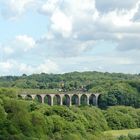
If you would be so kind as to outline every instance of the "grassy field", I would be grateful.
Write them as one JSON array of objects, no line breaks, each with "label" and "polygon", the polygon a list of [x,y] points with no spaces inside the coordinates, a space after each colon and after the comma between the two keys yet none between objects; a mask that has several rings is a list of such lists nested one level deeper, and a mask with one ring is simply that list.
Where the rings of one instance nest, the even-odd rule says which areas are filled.
[{"label": "grassy field", "polygon": [[136,129],[132,129],[124,130],[115,130],[105,131],[104,134],[111,135],[114,137],[118,137],[122,135],[127,136],[129,134],[136,135],[140,135],[140,128]]}]

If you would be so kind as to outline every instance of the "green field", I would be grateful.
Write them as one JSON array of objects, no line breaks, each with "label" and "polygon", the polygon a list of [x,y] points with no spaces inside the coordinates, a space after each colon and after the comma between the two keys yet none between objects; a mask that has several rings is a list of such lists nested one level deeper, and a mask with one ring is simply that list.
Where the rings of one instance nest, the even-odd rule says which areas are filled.
[{"label": "green field", "polygon": [[118,137],[122,135],[127,136],[129,134],[136,135],[140,135],[140,128],[136,129],[132,129],[122,130],[113,130],[105,131],[104,134],[111,135],[114,137]]}]

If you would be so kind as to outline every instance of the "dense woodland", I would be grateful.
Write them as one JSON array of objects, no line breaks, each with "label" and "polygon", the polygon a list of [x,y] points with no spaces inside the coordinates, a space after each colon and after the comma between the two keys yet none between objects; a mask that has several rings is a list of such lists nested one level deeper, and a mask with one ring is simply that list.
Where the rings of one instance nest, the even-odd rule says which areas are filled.
[{"label": "dense woodland", "polygon": [[18,99],[16,95],[14,90],[5,89],[1,89],[0,92],[0,140],[136,140],[140,139],[140,135],[135,136],[131,135],[128,137],[120,136],[122,137],[115,138],[110,135],[103,134],[105,130],[117,130],[135,128],[140,128],[140,109],[136,109],[132,107],[118,106],[109,107],[108,109],[102,110],[93,106],[82,106],[78,107],[74,106],[70,107],[62,106],[50,106],[33,101],[29,101]]},{"label": "dense woodland", "polygon": [[34,88],[34,91],[41,92],[43,89],[47,89],[46,93],[51,91],[54,92],[60,92],[60,93],[64,91],[66,92],[71,91],[82,91],[98,93],[102,93],[102,96],[100,96],[99,101],[99,107],[102,108],[107,108],[108,106],[121,105],[132,106],[136,108],[140,108],[140,75],[138,74],[133,75],[131,74],[112,73],[91,72],[71,72],[73,73],[59,74],[47,74],[43,73],[41,74],[35,74],[28,76],[24,74],[21,76],[8,76],[0,77],[0,87],[16,88],[21,89],[27,90],[28,88],[28,92],[33,90]]},{"label": "dense woodland", "polygon": [[62,89],[68,91],[75,90],[79,90],[84,89],[88,91],[94,91],[103,92],[107,91],[114,86],[118,85],[119,83],[123,83],[125,85],[120,85],[123,86],[125,88],[126,86],[130,87],[135,88],[140,92],[140,74],[130,75],[132,74],[113,73],[105,73],[97,72],[93,71],[95,72],[75,72],[63,74],[47,74],[43,73],[39,74],[35,74],[27,76],[28,75],[24,74],[21,76],[8,76],[0,77],[0,87],[12,87],[36,89]]},{"label": "dense woodland", "polygon": [[[127,129],[140,128],[140,75],[119,74],[113,73],[114,74],[95,72],[85,72],[81,73],[77,72],[62,74],[53,75],[55,74],[34,74],[29,76],[25,75],[19,76],[6,76],[0,78],[0,140],[140,140],[140,135],[134,135],[122,136],[115,138],[110,135],[104,134],[104,131],[109,130],[118,130]],[[99,99],[99,108],[92,106],[78,106],[80,107],[73,106],[69,107],[65,106],[49,106],[46,104],[41,104],[36,101],[29,101],[16,98],[18,93],[22,90],[31,90],[33,89],[38,91],[45,90],[58,92],[71,91],[96,92],[102,93]]]}]

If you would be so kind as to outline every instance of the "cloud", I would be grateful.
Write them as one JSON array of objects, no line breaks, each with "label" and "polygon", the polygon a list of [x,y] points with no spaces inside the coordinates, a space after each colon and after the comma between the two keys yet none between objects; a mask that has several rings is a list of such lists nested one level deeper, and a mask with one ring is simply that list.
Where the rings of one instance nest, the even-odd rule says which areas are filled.
[{"label": "cloud", "polygon": [[27,8],[35,2],[35,0],[9,0],[5,1],[2,1],[3,5],[2,12],[3,17],[10,19],[15,19],[22,15],[27,9]]},{"label": "cloud", "polygon": [[[124,53],[120,55],[120,53],[113,53],[113,52],[110,54],[106,53],[106,54],[90,56],[86,55],[87,56],[78,56],[77,58],[73,57],[69,58],[62,59],[64,58],[57,58],[59,67],[62,67],[62,71],[68,72],[75,71],[93,71],[111,72],[121,72],[123,71],[125,73],[138,73],[139,71],[140,65],[140,61],[139,63],[138,58],[136,55],[134,58],[134,54],[128,53],[124,55]],[[63,66],[65,63],[65,67]]]},{"label": "cloud", "polygon": [[[51,0],[44,1],[44,0],[39,1],[31,0],[9,0],[9,4],[5,2],[4,11],[9,14],[10,12],[9,18],[19,18],[22,14],[32,10],[36,11],[34,18],[37,18],[38,20],[47,19],[46,24],[44,28],[44,33],[41,35],[33,35],[37,38],[36,40],[31,36],[24,34],[18,35],[10,41],[1,45],[1,50],[0,55],[3,56],[1,61],[4,68],[4,64],[8,65],[8,62],[12,63],[14,66],[19,64],[15,71],[19,71],[21,73],[48,72],[58,72],[61,66],[62,71],[83,70],[89,70],[114,71],[120,72],[121,71],[133,72],[132,66],[136,66],[138,69],[140,64],[138,61],[140,58],[139,54],[140,50],[139,43],[140,45],[140,22],[139,18],[140,2],[139,0],[130,0],[126,1],[114,0],[103,1],[99,0]],[[14,58],[15,62],[8,61]],[[40,30],[38,27],[37,31]],[[32,17],[29,18],[32,20]]]},{"label": "cloud", "polygon": [[[67,37],[71,37],[70,38],[74,37],[78,39],[93,40],[98,40],[107,39],[107,36],[110,40],[114,39],[118,39],[118,34],[121,33],[123,34],[133,32],[138,32],[138,30],[137,30],[140,26],[138,22],[133,22],[133,18],[137,12],[139,8],[139,1],[135,1],[129,0],[128,5],[130,5],[133,3],[133,7],[126,6],[130,8],[125,9],[125,3],[127,2],[124,2],[120,1],[120,6],[122,2],[124,7],[120,9],[116,8],[110,11],[104,13],[100,13],[100,12],[96,6],[97,1],[91,0],[79,0],[75,2],[76,1],[72,0],[70,1],[64,1],[61,5],[56,2],[53,3],[53,7],[58,7],[51,11],[51,14],[46,13],[42,13],[49,17],[48,18],[50,22],[48,29],[52,31],[53,33],[57,35],[57,34],[61,35],[65,37],[64,33],[68,33]],[[118,1],[115,1],[111,2],[104,2],[110,4],[110,7],[111,6]],[[46,5],[50,6],[48,2]]]},{"label": "cloud", "polygon": [[107,13],[111,11],[113,11],[117,9],[120,10],[124,9],[128,10],[132,9],[139,0],[129,0],[125,1],[119,0],[107,0],[109,1],[96,0],[96,6],[99,11],[103,13]]},{"label": "cloud", "polygon": [[43,72],[46,73],[57,73],[59,70],[58,65],[54,62],[50,60],[45,60],[44,63],[41,64],[37,66],[32,66],[22,63],[24,64],[20,64],[19,68],[18,68],[21,73],[28,73],[26,74],[39,73]]},{"label": "cloud", "polygon": [[72,19],[71,18],[66,16],[61,10],[56,10],[58,11],[54,12],[51,18],[52,26],[51,24],[51,29],[56,32],[61,33],[63,37],[67,37],[71,34],[72,30]]},{"label": "cloud", "polygon": [[1,49],[0,54],[2,61],[4,60],[13,59],[22,59],[22,58],[24,59],[28,57],[29,59],[29,56],[32,56],[32,53],[35,48],[36,50],[37,44],[36,46],[36,42],[31,36],[25,35],[19,35],[15,37],[9,41],[5,42],[6,43],[1,44],[0,49],[0,51]]},{"label": "cloud", "polygon": [[61,1],[62,3],[62,0],[52,0],[54,1],[50,0],[47,0],[41,7],[39,11],[44,14],[52,14],[57,8]]},{"label": "cloud", "polygon": [[64,2],[53,1],[55,2],[49,1],[42,6],[40,11],[42,10],[43,15],[47,16],[50,24],[48,26],[48,33],[47,33],[42,37],[38,40],[38,45],[41,45],[45,50],[46,48],[46,54],[48,51],[49,55],[53,54],[52,55],[56,57],[68,57],[77,56],[82,54],[92,49],[95,44],[95,40],[93,39],[85,39],[86,37],[86,33],[84,36],[82,41],[81,37],[82,39],[82,34],[83,29],[85,34],[86,29],[88,32],[87,28],[88,24],[90,27],[94,22],[95,20],[98,16],[98,12],[95,7],[95,2],[91,0],[79,0],[75,2],[76,1],[72,0],[70,1],[62,1]]},{"label": "cloud", "polygon": [[26,52],[27,51],[34,48],[36,44],[35,40],[31,37],[26,35],[19,35],[18,37],[17,35],[14,41],[14,44],[17,45],[18,43],[18,46]]},{"label": "cloud", "polygon": [[133,36],[129,37],[128,35],[127,37],[125,37],[121,40],[120,41],[117,47],[118,50],[121,51],[127,51],[136,50],[140,52],[140,44],[139,46],[140,42],[140,35],[139,37]]},{"label": "cloud", "polygon": [[[108,41],[113,42],[117,46],[115,51],[123,51],[123,53],[128,50],[140,49],[138,48],[139,41],[139,34],[140,22],[133,22],[133,18],[139,10],[139,1],[137,0],[119,1],[119,2],[115,0],[107,2],[90,0],[80,0],[76,1],[72,0],[70,1],[65,1],[60,4],[54,2],[52,5],[47,3],[43,6],[47,8],[45,13],[45,8],[43,14],[47,16],[50,21],[50,23],[48,27],[49,31],[46,37],[40,39],[40,44],[44,44],[48,50],[52,52],[52,56],[58,57],[77,57],[85,54],[94,50],[95,44],[103,40],[106,42]],[[63,17],[71,20],[68,20],[72,28],[69,30],[63,30],[63,27],[67,29],[69,26],[65,20],[59,20],[59,16],[54,16],[59,14]],[[71,31],[67,36],[64,35],[64,31],[66,32]],[[51,12],[48,12],[48,8],[50,5],[51,7],[49,10]],[[58,28],[51,28],[55,25]],[[48,38],[51,32],[51,35],[49,39]],[[119,61],[119,54],[117,57]],[[121,60],[120,63],[125,61]],[[109,9],[110,6],[113,9]],[[105,9],[105,11],[102,10]]]},{"label": "cloud", "polygon": [[10,69],[14,66],[13,65],[10,61],[5,61],[7,62],[0,62],[0,67],[3,69],[7,69],[5,70]]},{"label": "cloud", "polygon": [[137,11],[136,11],[134,16],[133,17],[133,21],[139,21],[140,19],[140,0],[138,4],[137,2]]},{"label": "cloud", "polygon": [[19,75],[24,73],[28,74],[39,73],[43,72],[46,73],[56,73],[60,72],[60,70],[57,64],[51,60],[48,60],[50,59],[44,61],[44,63],[42,63],[39,65],[31,65],[24,63],[22,63],[12,59],[10,59],[6,61],[0,61],[0,67],[1,67],[0,71],[1,75],[14,75],[15,73]]},{"label": "cloud", "polygon": [[41,39],[37,41],[37,43],[40,49],[45,50],[46,50],[46,55],[56,57],[71,57],[75,56],[76,57],[85,53],[92,50],[93,46],[97,43],[93,40],[91,40],[83,41],[77,40],[73,38],[69,39],[71,38],[65,38],[58,36],[54,37],[56,38],[51,39],[49,38],[48,40],[48,36],[43,36],[43,38],[41,38]]}]

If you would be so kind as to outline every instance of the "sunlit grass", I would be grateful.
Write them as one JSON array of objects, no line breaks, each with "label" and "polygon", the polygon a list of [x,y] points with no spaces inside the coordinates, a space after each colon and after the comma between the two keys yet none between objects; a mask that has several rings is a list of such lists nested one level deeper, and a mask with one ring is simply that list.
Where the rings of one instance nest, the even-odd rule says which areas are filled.
[{"label": "sunlit grass", "polygon": [[111,135],[114,137],[118,137],[122,135],[127,136],[129,134],[136,135],[140,135],[140,128],[136,129],[132,129],[122,130],[113,130],[105,131],[104,134]]}]

